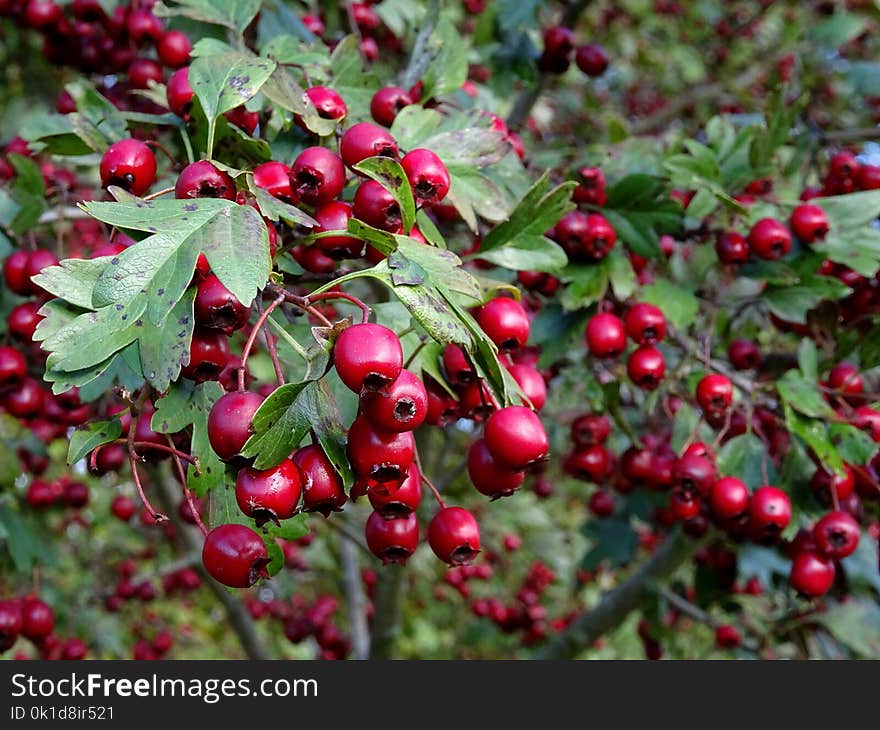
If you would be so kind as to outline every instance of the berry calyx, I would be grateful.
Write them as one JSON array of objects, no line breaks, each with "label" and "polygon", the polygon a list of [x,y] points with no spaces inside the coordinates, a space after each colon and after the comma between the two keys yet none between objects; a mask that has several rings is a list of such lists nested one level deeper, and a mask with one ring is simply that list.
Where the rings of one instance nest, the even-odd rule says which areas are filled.
[{"label": "berry calyx", "polygon": [[412,431],[424,422],[427,415],[428,403],[427,392],[421,380],[408,370],[402,370],[397,378],[389,384],[378,390],[364,393],[361,399],[361,412],[376,428],[391,432]]},{"label": "berry calyx", "polygon": [[258,527],[268,521],[277,522],[291,517],[296,513],[302,490],[302,476],[298,466],[291,459],[286,459],[273,468],[258,470],[248,467],[241,469],[237,474],[235,491],[237,503],[244,514],[254,518]]},{"label": "berry calyx", "polygon": [[450,177],[445,165],[436,154],[427,149],[419,148],[411,151],[405,155],[401,161],[401,165],[410,183],[417,205],[428,207],[438,203],[446,197],[450,186]]}]

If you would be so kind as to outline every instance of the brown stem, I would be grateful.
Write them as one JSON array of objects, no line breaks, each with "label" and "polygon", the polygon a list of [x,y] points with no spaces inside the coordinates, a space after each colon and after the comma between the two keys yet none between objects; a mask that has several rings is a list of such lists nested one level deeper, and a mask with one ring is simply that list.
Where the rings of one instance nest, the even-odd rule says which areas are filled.
[{"label": "brown stem", "polygon": [[[153,519],[160,523],[168,520],[168,516],[156,510],[145,493],[139,474],[137,465],[141,458],[137,453],[135,447],[135,422],[137,418],[137,409],[135,405],[131,406],[132,415],[132,423],[129,428],[127,446],[132,475],[137,493],[143,505],[148,511]],[[140,398],[138,404],[139,406],[143,398]]]},{"label": "brown stem", "polygon": [[[185,499],[191,514],[197,526],[205,537],[208,531],[202,520],[194,500],[193,495],[188,486],[186,472],[183,466],[182,462],[177,453],[173,453],[172,456],[178,476],[180,480],[184,493]],[[166,435],[167,440],[171,443],[171,437]]]},{"label": "brown stem", "polygon": [[311,295],[305,298],[307,305],[319,301],[334,299],[343,299],[359,307],[362,313],[362,323],[368,322],[371,312],[370,307],[360,299],[344,292],[334,291],[328,291],[317,294]]},{"label": "brown stem", "polygon": [[[713,630],[718,628],[722,624],[709,614],[687,600],[684,597],[667,587],[662,587],[657,590],[658,595],[678,612],[687,616],[713,629]],[[756,641],[749,638],[744,638],[741,645],[748,650],[753,652],[757,652],[761,645]]]},{"label": "brown stem", "polygon": [[[134,445],[136,449],[150,450],[151,449],[165,452],[176,456],[196,466],[198,465],[198,459],[191,455],[178,450],[172,446],[168,446],[151,442],[134,441]],[[128,439],[119,438],[111,442],[117,444],[128,444]],[[95,452],[99,451],[103,446],[96,447]]]},{"label": "brown stem", "polygon": [[260,315],[250,333],[242,352],[241,361],[238,373],[238,387],[239,391],[245,390],[245,381],[246,363],[261,328],[272,311],[285,301],[285,297],[278,295],[266,308]]}]

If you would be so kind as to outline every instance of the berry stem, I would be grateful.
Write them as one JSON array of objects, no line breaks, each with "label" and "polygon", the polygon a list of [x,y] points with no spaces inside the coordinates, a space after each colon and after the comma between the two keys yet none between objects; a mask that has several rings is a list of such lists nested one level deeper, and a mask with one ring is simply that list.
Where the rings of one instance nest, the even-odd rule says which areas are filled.
[{"label": "berry stem", "polygon": [[[676,611],[687,616],[692,619],[713,629],[717,629],[721,624],[715,618],[692,603],[676,592],[667,587],[661,587],[657,589],[657,594]],[[760,645],[758,641],[747,638],[743,638],[742,647],[750,651],[755,652],[759,651]]]},{"label": "berry stem", "polygon": [[[185,498],[191,514],[196,524],[201,531],[203,535],[207,536],[208,531],[202,520],[194,501],[192,493],[188,486],[186,472],[176,449],[172,449],[172,456],[178,476],[181,482]],[[170,435],[165,436],[171,446],[172,442]]]},{"label": "berry stem", "polygon": [[319,301],[334,299],[342,299],[356,305],[362,311],[362,323],[367,323],[371,314],[371,310],[369,306],[357,297],[341,291],[327,291],[317,294],[310,295],[304,299],[309,304]]},{"label": "berry stem", "polygon": [[314,317],[324,326],[332,328],[332,324],[328,318],[316,308],[310,304],[309,299],[295,294],[277,285],[271,284],[267,286],[266,290],[278,296]]},{"label": "berry stem", "polygon": [[174,186],[168,187],[150,194],[144,197],[143,200],[152,200],[167,194],[174,192]]},{"label": "berry stem", "polygon": [[157,149],[164,153],[169,160],[175,168],[179,165],[175,157],[170,153],[166,147],[159,142],[154,140],[148,140],[145,144],[150,147]]},{"label": "berry stem", "polygon": [[132,476],[138,496],[144,506],[148,511],[153,519],[160,523],[168,520],[168,516],[160,512],[154,507],[145,493],[139,474],[137,465],[141,458],[136,452],[134,436],[135,432],[135,423],[137,415],[135,406],[132,406],[132,423],[130,427],[127,442],[128,454],[132,472]]},{"label": "berry stem", "polygon": [[285,296],[279,294],[266,308],[261,314],[251,331],[242,352],[241,363],[238,374],[238,387],[239,391],[245,391],[245,376],[247,360],[253,347],[255,341],[268,316],[279,306],[285,301]]},{"label": "berry stem", "polygon": [[[197,466],[197,458],[189,454],[187,454],[171,446],[149,442],[135,441],[134,445],[136,449],[152,449],[166,452]],[[129,440],[121,438],[111,443],[123,444],[127,444]],[[97,453],[103,446],[103,445],[96,448],[93,453]]]},{"label": "berry stem", "polygon": [[447,506],[439,491],[423,471],[418,452],[415,452],[415,459],[422,481],[430,490],[441,509],[445,509]]}]

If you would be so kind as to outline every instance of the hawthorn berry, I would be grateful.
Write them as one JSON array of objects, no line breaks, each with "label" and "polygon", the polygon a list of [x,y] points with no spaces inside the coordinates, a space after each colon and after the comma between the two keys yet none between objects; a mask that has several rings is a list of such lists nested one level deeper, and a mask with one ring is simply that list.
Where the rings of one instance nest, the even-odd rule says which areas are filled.
[{"label": "hawthorn berry", "polygon": [[593,77],[601,76],[607,70],[610,60],[603,47],[595,43],[591,43],[577,48],[575,55],[575,62],[579,69],[588,76]]},{"label": "hawthorn berry", "polygon": [[418,523],[415,513],[410,513],[404,516],[397,516],[388,520],[375,510],[370,515],[366,522],[365,531],[367,546],[374,555],[382,560],[384,564],[394,563],[399,564],[404,564],[418,547]]},{"label": "hawthorn berry", "polygon": [[[352,205],[342,201],[332,201],[317,209],[312,216],[318,224],[312,231],[317,234],[332,231],[347,231],[348,222],[353,216]],[[361,240],[349,235],[340,234],[318,238],[315,244],[329,256],[334,259],[357,258],[362,254],[365,245]]]},{"label": "hawthorn berry", "polygon": [[790,233],[784,224],[773,218],[763,218],[754,225],[748,234],[748,242],[751,252],[763,260],[775,260],[784,256],[790,251],[792,242]]},{"label": "hawthorn berry", "polygon": [[652,304],[646,303],[639,303],[632,306],[627,312],[624,319],[627,334],[637,345],[653,345],[663,340],[666,332],[666,321],[665,316],[660,308]]},{"label": "hawthorn berry", "polygon": [[142,141],[129,138],[113,143],[103,154],[100,165],[100,173],[102,185],[106,187],[113,185],[121,187],[134,195],[141,196],[149,189],[155,179],[157,167],[155,156],[149,147]]},{"label": "hawthorn berry", "polygon": [[445,346],[442,356],[443,369],[447,379],[453,386],[460,387],[464,387],[475,381],[476,375],[472,365],[461,348],[457,345],[453,344],[449,344]]},{"label": "hawthorn berry", "polygon": [[336,91],[328,87],[322,86],[315,86],[306,90],[304,95],[314,107],[319,117],[329,120],[342,120],[346,115],[348,110],[344,100]]},{"label": "hawthorn berry", "polygon": [[406,90],[395,86],[387,86],[380,89],[373,95],[370,105],[370,112],[374,120],[379,124],[385,127],[391,127],[398,113],[405,107],[413,104],[413,99]]},{"label": "hawthorn berry", "polygon": [[277,522],[292,517],[296,512],[302,492],[302,475],[296,463],[290,459],[284,459],[279,465],[263,470],[257,470],[250,467],[242,468],[237,474],[235,492],[237,503],[244,514],[255,519],[258,527],[268,521]]},{"label": "hawthorn berry", "polygon": [[607,439],[611,432],[611,424],[606,416],[599,414],[584,414],[576,418],[571,425],[571,437],[577,446],[589,446],[604,443]]},{"label": "hawthorn berry", "polygon": [[509,406],[493,412],[486,421],[484,436],[488,450],[497,463],[514,470],[525,469],[545,459],[549,450],[548,438],[541,422],[535,412],[525,406]]},{"label": "hawthorn berry", "polygon": [[502,351],[508,351],[515,350],[525,345],[529,335],[530,326],[527,314],[521,304],[510,297],[496,297],[477,309],[474,316],[477,322],[486,334],[498,347]]},{"label": "hawthorn berry", "polygon": [[824,238],[829,230],[829,223],[828,216],[822,208],[816,205],[805,204],[798,206],[793,210],[790,221],[791,231],[802,241],[808,244],[813,243]]},{"label": "hawthorn berry", "polygon": [[610,462],[608,453],[604,446],[598,444],[579,448],[571,453],[565,460],[563,464],[564,470],[574,478],[589,482],[600,483],[607,475]]},{"label": "hawthorn berry", "polygon": [[253,173],[253,181],[256,186],[265,190],[272,196],[290,204],[295,204],[296,200],[291,186],[290,167],[279,161],[267,161],[255,167]]},{"label": "hawthorn berry", "polygon": [[392,519],[396,517],[403,517],[415,512],[421,502],[422,494],[422,481],[421,474],[416,464],[412,462],[405,478],[398,489],[386,494],[381,493],[376,490],[369,490],[368,495],[370,503],[374,510],[386,519]]},{"label": "hawthorn berry", "polygon": [[355,191],[353,202],[353,211],[354,217],[375,228],[395,233],[403,233],[402,216],[398,202],[387,189],[375,180],[370,179],[362,182]]},{"label": "hawthorn berry", "polygon": [[630,354],[627,363],[627,372],[630,379],[636,386],[645,390],[653,390],[657,388],[665,375],[665,361],[661,352],[652,346],[641,346]]},{"label": "hawthorn berry", "polygon": [[585,336],[587,346],[591,355],[601,359],[613,358],[619,356],[624,350],[626,346],[626,334],[624,324],[618,317],[609,313],[599,313],[592,317],[586,325]]},{"label": "hawthorn berry", "polygon": [[516,364],[508,367],[508,371],[517,383],[530,404],[534,410],[539,411],[543,408],[546,402],[547,392],[546,382],[541,374],[531,366]]},{"label": "hawthorn berry", "polygon": [[198,283],[194,304],[194,312],[196,323],[205,328],[218,330],[228,335],[241,328],[246,324],[250,313],[250,308],[245,306],[224,286],[216,275],[211,274]]},{"label": "hawthorn berry", "polygon": [[113,500],[111,504],[111,512],[116,518],[123,522],[128,522],[134,515],[137,510],[137,507],[132,499],[124,495],[117,495]]},{"label": "hawthorn berry", "polygon": [[427,392],[421,380],[410,371],[403,369],[395,380],[378,390],[363,393],[360,404],[361,412],[377,429],[391,432],[412,431],[424,422],[427,415]]},{"label": "hawthorn berry", "polygon": [[184,32],[176,30],[168,30],[163,33],[156,47],[157,55],[162,64],[170,68],[179,69],[189,63],[192,44],[189,38]]},{"label": "hawthorn berry", "polygon": [[417,205],[424,207],[429,207],[443,200],[449,191],[450,183],[450,177],[445,165],[437,155],[428,149],[420,148],[409,151],[401,160],[401,165],[409,181]]},{"label": "hawthorn berry", "polygon": [[731,363],[736,370],[747,370],[759,367],[761,360],[761,353],[759,347],[754,342],[743,339],[737,339],[732,342],[728,348],[728,357]]},{"label": "hawthorn berry", "polygon": [[415,444],[411,431],[397,433],[378,430],[364,416],[358,416],[349,429],[347,452],[353,470],[358,478],[366,481],[368,486],[376,485],[383,491],[392,491],[398,487],[405,477],[414,458]]},{"label": "hawthorn berry", "polygon": [[208,415],[207,430],[210,444],[215,453],[224,461],[229,461],[238,456],[247,440],[253,434],[252,419],[264,400],[263,396],[258,393],[249,391],[236,391],[224,395],[215,402]]},{"label": "hawthorn berry", "polygon": [[727,377],[719,374],[710,374],[703,377],[698,383],[696,393],[697,400],[702,410],[707,414],[715,415],[726,412],[733,400],[733,385]]},{"label": "hawthorn berry", "polygon": [[840,391],[849,395],[856,395],[862,393],[864,388],[863,378],[857,367],[850,363],[846,362],[840,362],[835,365],[828,374],[827,381],[827,386],[833,390]]},{"label": "hawthorn berry", "polygon": [[597,489],[590,497],[588,501],[588,508],[593,515],[599,518],[607,517],[613,514],[615,505],[613,493],[605,489]]},{"label": "hawthorn berry", "polygon": [[749,243],[745,237],[738,233],[728,231],[718,236],[715,244],[716,252],[720,261],[725,264],[738,264],[745,263],[749,260],[750,250]]},{"label": "hawthorn berry", "polygon": [[290,185],[297,199],[311,205],[323,205],[331,201],[341,193],[345,183],[345,170],[341,157],[324,147],[315,146],[304,149],[290,166]]},{"label": "hawthorn berry", "polygon": [[386,129],[368,122],[361,122],[349,128],[342,136],[340,143],[340,154],[346,166],[351,168],[364,159],[375,156],[381,156],[396,159],[399,153],[397,142]]},{"label": "hawthorn berry", "polygon": [[804,551],[796,555],[793,560],[789,577],[789,581],[792,587],[800,593],[811,598],[819,597],[827,593],[831,588],[834,582],[836,572],[833,562],[811,551]]},{"label": "hawthorn berry", "polygon": [[228,338],[220,331],[197,327],[193,332],[189,354],[189,362],[181,368],[181,375],[198,383],[213,380],[217,380],[229,361],[230,357]]},{"label": "hawthorn berry", "polygon": [[185,167],[181,172],[175,184],[175,197],[179,199],[200,198],[218,198],[234,200],[236,192],[234,182],[228,174],[220,170],[207,160],[200,160]]},{"label": "hawthorn berry", "polygon": [[473,485],[480,493],[495,499],[513,494],[523,483],[525,476],[522,471],[511,469],[503,465],[498,464],[490,452],[485,439],[478,439],[472,443],[468,451],[467,462],[468,474]]},{"label": "hawthorn berry", "polygon": [[24,378],[27,374],[27,363],[20,351],[12,347],[6,346],[0,346],[0,386],[6,385]]},{"label": "hawthorn berry", "polygon": [[203,565],[210,576],[219,582],[229,587],[238,588],[247,588],[268,575],[266,567],[270,561],[266,547],[262,539],[255,531],[244,525],[231,523],[221,525],[211,530],[205,538],[202,554]]},{"label": "hawthorn berry", "polygon": [[723,520],[729,520],[737,518],[746,513],[749,502],[749,491],[747,486],[740,480],[734,477],[723,477],[712,484],[709,494],[709,505],[716,518]]},{"label": "hawthorn berry", "polygon": [[749,501],[749,517],[751,526],[759,540],[765,542],[773,542],[788,525],[791,519],[791,503],[787,494],[780,489],[772,486],[762,486],[754,491]]},{"label": "hawthorn berry", "polygon": [[432,519],[428,528],[428,539],[430,547],[439,559],[451,565],[469,565],[480,551],[480,536],[478,524],[472,514],[463,508],[454,506],[441,508]]},{"label": "hawthorn berry", "polygon": [[27,597],[23,602],[21,608],[22,624],[20,634],[31,641],[38,642],[53,632],[55,621],[53,612],[48,604],[36,597]]},{"label": "hawthorn berry", "polygon": [[397,379],[403,367],[403,353],[399,338],[393,331],[379,324],[365,323],[349,326],[338,336],[333,348],[333,360],[337,373],[344,384],[353,391],[358,393],[363,389],[375,391]]},{"label": "hawthorn berry", "polygon": [[840,560],[852,554],[858,546],[860,537],[860,528],[858,523],[849,513],[842,511],[833,511],[823,516],[815,525],[812,532],[816,547],[821,554],[834,560]]}]

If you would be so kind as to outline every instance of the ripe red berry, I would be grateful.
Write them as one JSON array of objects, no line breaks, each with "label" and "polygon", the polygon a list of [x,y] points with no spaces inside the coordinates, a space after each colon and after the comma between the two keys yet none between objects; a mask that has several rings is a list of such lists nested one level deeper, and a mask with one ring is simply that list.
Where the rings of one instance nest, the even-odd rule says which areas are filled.
[{"label": "ripe red berry", "polygon": [[[312,231],[317,234],[332,231],[347,231],[348,221],[353,217],[352,204],[340,201],[333,201],[315,210],[313,217],[319,223]],[[362,254],[365,245],[361,240],[349,235],[340,234],[318,238],[316,244],[329,256],[334,259],[357,258]]]},{"label": "ripe red berry", "polygon": [[717,237],[715,246],[716,252],[720,261],[725,264],[738,264],[745,263],[749,260],[750,251],[749,244],[745,237],[738,233],[734,232],[726,232]]},{"label": "ripe red berry", "polygon": [[669,501],[669,508],[676,520],[686,522],[699,516],[702,502],[699,494],[695,492],[676,487],[670,492]]},{"label": "ripe red berry", "polygon": [[253,179],[255,185],[267,191],[270,195],[290,204],[295,204],[296,202],[291,186],[290,173],[290,167],[279,161],[267,161],[254,168]]},{"label": "ripe red berry", "polygon": [[128,522],[134,515],[137,510],[137,507],[132,499],[124,495],[117,495],[113,500],[111,504],[111,511],[114,516],[121,521]]},{"label": "ripe red berry", "polygon": [[298,449],[291,457],[300,469],[303,477],[303,511],[310,512],[316,511],[322,513],[326,517],[332,512],[341,510],[347,499],[340,477],[332,463],[319,445],[313,444]]},{"label": "ripe red berry", "polygon": [[194,306],[194,313],[196,322],[199,326],[218,330],[228,335],[241,328],[247,323],[250,312],[250,308],[243,305],[220,281],[216,275],[211,274],[198,283]]},{"label": "ripe red berry", "polygon": [[427,392],[421,380],[411,372],[404,369],[393,382],[376,391],[364,393],[361,399],[361,413],[378,429],[391,432],[412,431],[424,422],[428,409]]},{"label": "ripe red berry", "polygon": [[348,167],[352,167],[364,159],[375,156],[382,156],[396,159],[398,155],[398,146],[396,141],[386,129],[368,122],[362,122],[352,126],[343,135],[340,141],[340,154],[344,162]]},{"label": "ripe red berry", "polygon": [[853,364],[846,362],[840,362],[835,365],[828,374],[827,382],[827,386],[833,390],[841,391],[847,394],[858,394],[863,392],[864,384],[861,374],[857,368]]},{"label": "ripe red berry", "polygon": [[394,563],[399,564],[404,564],[418,547],[418,523],[415,513],[410,513],[405,516],[387,519],[378,512],[373,511],[367,521],[365,527],[365,535],[368,547],[372,553],[382,560],[384,564]]},{"label": "ripe red berry", "polygon": [[574,451],[565,459],[563,467],[566,472],[575,478],[590,482],[601,483],[607,475],[609,468],[609,456],[607,450],[600,444],[580,448]]},{"label": "ripe red berry", "polygon": [[185,66],[174,72],[169,79],[166,88],[166,100],[170,111],[180,117],[184,119],[188,118],[191,103],[194,97],[194,93],[189,82],[189,68]]},{"label": "ripe red berry", "polygon": [[829,165],[829,173],[833,178],[842,179],[846,179],[856,177],[860,169],[860,164],[853,153],[846,151],[841,151],[836,153],[831,157]]},{"label": "ripe red berry", "polygon": [[484,435],[488,449],[497,463],[514,470],[525,469],[545,459],[549,449],[548,439],[542,423],[533,410],[523,406],[509,406],[496,411],[487,419]]},{"label": "ripe red berry", "polygon": [[786,255],[791,250],[791,234],[784,224],[774,218],[763,218],[756,223],[749,232],[748,239],[750,250],[758,257],[767,260],[776,260]]},{"label": "ripe red berry", "polygon": [[182,32],[175,29],[164,32],[156,48],[158,57],[162,64],[170,68],[178,69],[185,66],[189,63],[192,45],[188,36]]},{"label": "ripe red berry", "polygon": [[[880,442],[880,412],[869,406],[859,406],[853,413],[850,421],[852,425],[868,433],[875,442]],[[0,372],[2,372],[2,367],[0,367]]]},{"label": "ripe red berry", "polygon": [[734,627],[730,625],[721,625],[716,628],[715,640],[718,647],[727,649],[739,647],[742,642],[742,638],[738,630]]},{"label": "ripe red berry", "polygon": [[715,415],[723,413],[730,407],[733,399],[733,386],[731,382],[726,376],[718,374],[710,374],[703,377],[698,383],[696,393],[697,400],[704,413]]},{"label": "ripe red berry", "polygon": [[43,601],[34,597],[28,597],[23,602],[21,609],[22,618],[21,635],[32,641],[39,641],[49,635],[54,628],[55,621],[52,609]]},{"label": "ripe red berry", "polygon": [[811,551],[804,551],[796,555],[793,560],[789,577],[789,581],[792,587],[800,593],[811,598],[819,597],[827,593],[833,585],[836,572],[833,562]]},{"label": "ripe red berry", "polygon": [[31,292],[31,283],[27,274],[29,258],[28,252],[20,249],[12,252],[6,259],[3,266],[4,276],[7,287],[16,294],[23,296],[28,296]]},{"label": "ripe red berry", "polygon": [[21,603],[17,600],[4,599],[0,601],[0,653],[10,648],[16,642],[21,630],[22,624]]},{"label": "ripe red berry", "polygon": [[9,414],[18,418],[27,418],[35,416],[41,412],[47,394],[36,379],[29,377],[25,377],[19,381],[15,388],[6,393],[2,400],[2,404]]},{"label": "ripe red berry", "polygon": [[617,357],[623,352],[626,346],[626,335],[623,322],[613,314],[601,313],[592,317],[587,324],[585,332],[586,343],[591,355],[601,359]]},{"label": "ripe red berry", "polygon": [[455,420],[458,416],[458,404],[452,395],[432,378],[426,376],[425,383],[428,399],[428,408],[425,421],[429,424],[442,427]]},{"label": "ripe red berry", "polygon": [[160,84],[164,82],[164,75],[160,64],[151,58],[135,58],[128,67],[128,71],[129,82],[134,89],[148,89],[151,81]]},{"label": "ripe red berry", "polygon": [[824,238],[829,230],[829,222],[827,214],[821,207],[810,204],[804,204],[797,207],[793,210],[790,222],[791,228],[795,235],[802,241],[808,244],[813,243]]},{"label": "ripe red berry", "polygon": [[480,536],[478,524],[471,513],[460,507],[444,507],[434,516],[429,525],[428,536],[429,543],[436,556],[441,560],[451,565],[466,565],[471,563],[480,550]]},{"label": "ripe red berry", "polygon": [[475,314],[476,321],[487,335],[498,347],[502,351],[514,350],[524,346],[528,339],[530,327],[528,317],[522,305],[510,297],[496,297],[478,309]]},{"label": "ripe red berry", "polygon": [[255,519],[258,527],[268,521],[277,522],[291,517],[296,513],[302,491],[302,476],[298,466],[291,459],[286,459],[273,468],[258,470],[248,467],[241,469],[237,474],[235,491],[237,503],[244,514]]},{"label": "ripe red berry", "polygon": [[528,365],[513,365],[508,368],[508,372],[512,375],[534,410],[539,411],[545,406],[547,394],[546,383],[540,372]]},{"label": "ripe red berry", "polygon": [[344,384],[358,394],[363,389],[376,390],[396,380],[402,371],[403,355],[400,341],[393,331],[379,324],[364,323],[350,326],[343,331],[336,341],[333,350],[334,363],[337,373]]},{"label": "ripe red berry", "polygon": [[0,386],[4,386],[21,379],[27,375],[27,363],[24,357],[17,349],[7,346],[0,346]]},{"label": "ripe red berry", "polygon": [[397,490],[384,494],[376,490],[370,490],[368,496],[370,503],[374,510],[380,514],[386,519],[392,519],[396,517],[404,517],[416,511],[421,501],[422,495],[422,479],[417,464],[411,464],[406,477]]},{"label": "ripe red berry", "polygon": [[842,511],[833,511],[823,516],[815,525],[812,532],[816,547],[821,554],[834,560],[840,560],[852,554],[858,546],[860,537],[860,528],[858,522],[849,513]]},{"label": "ripe red berry", "polygon": [[735,369],[740,370],[746,370],[755,368],[759,366],[761,362],[761,352],[757,345],[752,341],[741,339],[737,339],[732,342],[728,349],[728,358]]},{"label": "ripe red berry", "polygon": [[871,190],[880,189],[880,166],[864,164],[859,167],[856,175],[858,186],[861,190]]},{"label": "ripe red berry", "polygon": [[578,48],[575,54],[575,63],[582,72],[591,77],[601,76],[606,70],[610,62],[610,60],[603,47],[595,43],[591,43]]},{"label": "ripe red berry", "polygon": [[41,303],[34,301],[26,301],[12,308],[7,318],[7,323],[9,334],[21,341],[28,342],[32,341],[35,332],[38,325],[43,318],[38,312],[41,308]]},{"label": "ripe red berry", "polygon": [[490,452],[485,439],[479,439],[471,444],[468,452],[467,463],[468,473],[472,483],[479,492],[494,499],[511,495],[520,487],[526,477],[522,471],[513,470],[497,463]]},{"label": "ripe red berry", "polygon": [[792,513],[790,500],[786,493],[774,486],[762,486],[755,490],[749,502],[749,515],[751,526],[760,541],[773,542],[790,523]]},{"label": "ripe red berry", "polygon": [[394,86],[388,86],[380,89],[375,93],[371,101],[370,108],[371,115],[377,123],[390,128],[399,112],[405,107],[413,104],[413,99],[404,89]]},{"label": "ripe red berry", "polygon": [[290,177],[291,188],[298,199],[310,205],[323,205],[331,201],[341,193],[345,183],[345,171],[341,157],[324,147],[314,146],[302,151],[291,166]]},{"label": "ripe red berry", "polygon": [[749,498],[749,491],[747,486],[740,480],[734,477],[724,477],[714,482],[709,493],[709,503],[713,514],[720,520],[728,520],[736,518],[744,514],[748,508]]},{"label": "ripe red berry", "polygon": [[416,204],[428,208],[446,198],[450,185],[450,177],[445,165],[436,154],[427,149],[419,148],[411,151],[405,155],[401,161],[401,165],[411,185]]},{"label": "ripe red berry", "polygon": [[444,349],[442,356],[442,361],[445,374],[448,381],[455,387],[463,387],[475,381],[476,375],[471,364],[462,349],[458,345],[452,344],[448,344]]},{"label": "ripe red berry", "polygon": [[411,432],[392,433],[378,430],[364,416],[358,416],[350,427],[348,437],[348,456],[355,474],[370,487],[376,485],[383,491],[392,491],[398,487],[406,476],[410,465],[414,458],[415,443]]},{"label": "ripe red berry", "polygon": [[673,463],[672,476],[675,483],[684,491],[704,496],[708,495],[715,479],[715,467],[712,461],[705,456],[690,453],[685,453]]},{"label": "ripe red berry", "polygon": [[198,383],[218,379],[220,374],[229,362],[230,355],[228,339],[222,332],[201,328],[196,328],[193,333],[190,348],[188,364],[181,368],[181,375]]},{"label": "ripe red berry", "polygon": [[134,139],[123,139],[111,145],[102,156],[100,167],[101,182],[104,187],[112,185],[118,186],[135,195],[141,196],[148,190],[154,181],[157,167],[154,154],[144,142]]},{"label": "ripe red berry", "polygon": [[571,437],[577,446],[587,446],[604,443],[607,439],[611,432],[611,424],[606,416],[598,414],[585,414],[576,418],[572,423],[571,428]]},{"label": "ripe red berry", "polygon": [[316,86],[310,88],[305,91],[305,96],[314,107],[319,117],[329,120],[341,120],[347,115],[347,107],[342,97],[334,90],[328,87],[320,86]]},{"label": "ripe red berry", "polygon": [[266,569],[269,559],[265,544],[258,534],[246,526],[238,524],[225,524],[214,528],[208,533],[203,547],[202,558],[205,569],[215,580],[227,586],[235,588],[248,588],[262,577],[269,577]]},{"label": "ripe red berry", "polygon": [[222,198],[234,201],[236,192],[234,182],[228,174],[218,169],[210,162],[205,159],[186,166],[181,172],[175,184],[175,197],[180,199],[197,198]]},{"label": "ripe red berry", "polygon": [[605,489],[597,489],[590,497],[588,503],[588,507],[591,513],[598,518],[602,518],[610,516],[614,511],[614,497],[612,493]]},{"label": "ripe red berry", "polygon": [[88,504],[90,497],[88,486],[80,482],[68,482],[64,484],[64,489],[62,497],[65,505],[74,509],[80,509],[84,507]]},{"label": "ripe red berry", "polygon": [[402,233],[402,218],[399,204],[391,193],[383,186],[375,180],[365,180],[356,189],[353,201],[353,211],[354,217],[373,227],[394,233]]},{"label": "ripe red berry", "polygon": [[627,372],[630,379],[636,386],[645,390],[653,390],[657,388],[665,375],[665,361],[661,352],[652,346],[642,346],[631,353],[627,362]]},{"label": "ripe red berry", "polygon": [[629,308],[624,320],[627,333],[636,344],[643,345],[652,345],[663,340],[666,332],[666,322],[665,315],[659,307],[646,303],[638,303]]},{"label": "ripe red berry", "polygon": [[259,393],[247,391],[238,391],[224,394],[212,407],[208,417],[207,427],[209,441],[214,452],[224,461],[229,461],[238,455],[253,432],[252,420],[264,399]]},{"label": "ripe red berry", "polygon": [[617,238],[616,231],[607,219],[600,214],[594,213],[587,215],[585,235],[582,244],[582,254],[591,260],[597,261],[605,258],[614,246]]}]

